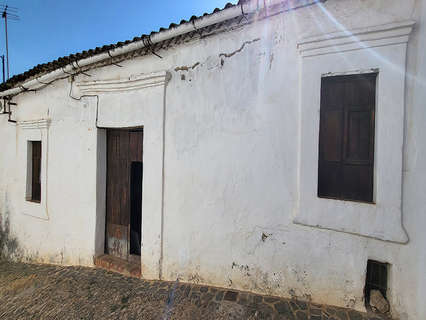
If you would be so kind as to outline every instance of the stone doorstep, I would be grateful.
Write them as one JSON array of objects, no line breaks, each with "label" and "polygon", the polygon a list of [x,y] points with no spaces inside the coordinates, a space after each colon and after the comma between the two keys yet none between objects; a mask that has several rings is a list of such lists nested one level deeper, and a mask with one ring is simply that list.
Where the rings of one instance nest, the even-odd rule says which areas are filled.
[{"label": "stone doorstep", "polygon": [[135,260],[130,262],[110,255],[105,254],[95,258],[94,261],[95,266],[106,270],[116,272],[126,276],[141,278],[141,266],[140,261],[136,262]]}]

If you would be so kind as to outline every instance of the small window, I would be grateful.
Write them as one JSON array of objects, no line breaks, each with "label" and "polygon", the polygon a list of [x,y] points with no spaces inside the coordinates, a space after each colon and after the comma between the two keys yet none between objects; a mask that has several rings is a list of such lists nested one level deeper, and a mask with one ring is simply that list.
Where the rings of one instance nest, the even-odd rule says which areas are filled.
[{"label": "small window", "polygon": [[31,196],[30,200],[36,202],[41,202],[41,152],[42,150],[41,141],[31,141]]},{"label": "small window", "polygon": [[367,202],[373,202],[374,143],[375,121],[376,74],[327,77],[322,78],[321,91],[319,150],[318,183],[318,197]]}]

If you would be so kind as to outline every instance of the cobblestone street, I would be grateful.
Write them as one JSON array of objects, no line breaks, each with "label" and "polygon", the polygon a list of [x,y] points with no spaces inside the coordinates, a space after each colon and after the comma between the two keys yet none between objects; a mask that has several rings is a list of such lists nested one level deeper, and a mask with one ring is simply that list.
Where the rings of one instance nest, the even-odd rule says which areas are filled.
[{"label": "cobblestone street", "polygon": [[174,282],[148,281],[128,277],[98,269],[79,267],[68,267],[15,263],[0,261],[0,319],[270,319],[355,320],[378,319],[352,310],[316,305],[294,300],[288,300],[225,289]]}]

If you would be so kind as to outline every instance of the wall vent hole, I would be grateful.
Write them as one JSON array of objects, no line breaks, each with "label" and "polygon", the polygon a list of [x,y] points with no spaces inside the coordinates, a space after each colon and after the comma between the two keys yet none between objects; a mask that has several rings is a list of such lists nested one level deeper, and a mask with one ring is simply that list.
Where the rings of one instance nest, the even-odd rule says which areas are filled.
[{"label": "wall vent hole", "polygon": [[366,308],[370,308],[370,294],[372,290],[376,290],[380,291],[384,298],[387,299],[387,292],[388,272],[388,268],[389,264],[376,261],[372,260],[368,260],[367,264],[367,268],[366,281],[364,291]]}]

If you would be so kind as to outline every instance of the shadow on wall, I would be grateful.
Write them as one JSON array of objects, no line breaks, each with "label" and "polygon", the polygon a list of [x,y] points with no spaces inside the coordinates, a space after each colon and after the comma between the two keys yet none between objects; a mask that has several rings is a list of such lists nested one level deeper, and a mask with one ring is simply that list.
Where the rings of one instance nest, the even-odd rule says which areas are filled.
[{"label": "shadow on wall", "polygon": [[10,231],[10,227],[9,212],[7,202],[7,195],[5,198],[5,203],[3,207],[4,208],[0,213],[0,259],[7,259],[20,260],[23,255],[22,251],[19,246],[17,238],[11,235]]}]

